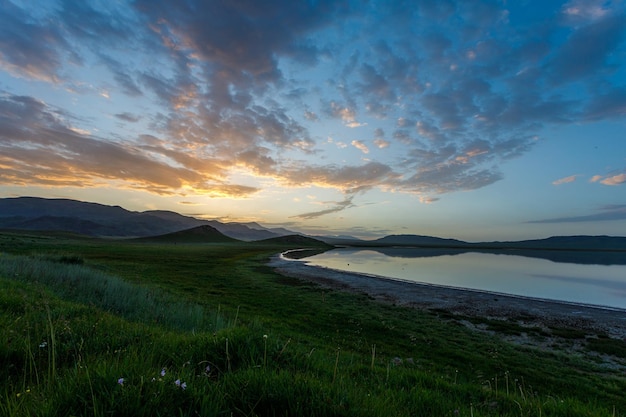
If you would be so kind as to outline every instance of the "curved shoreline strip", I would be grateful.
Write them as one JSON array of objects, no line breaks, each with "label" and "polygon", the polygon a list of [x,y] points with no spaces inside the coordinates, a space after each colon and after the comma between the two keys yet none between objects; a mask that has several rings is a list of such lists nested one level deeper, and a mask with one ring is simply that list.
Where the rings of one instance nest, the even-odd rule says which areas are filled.
[{"label": "curved shoreline strip", "polygon": [[277,272],[283,275],[316,283],[324,287],[366,294],[375,300],[426,310],[444,310],[450,313],[467,316],[520,321],[535,322],[550,326],[569,326],[585,330],[603,331],[614,337],[626,338],[626,309],[580,304],[562,301],[525,297],[477,290],[443,286],[427,283],[422,283],[378,276],[361,274],[308,265],[303,261],[286,257],[287,251],[272,257],[269,263]]}]

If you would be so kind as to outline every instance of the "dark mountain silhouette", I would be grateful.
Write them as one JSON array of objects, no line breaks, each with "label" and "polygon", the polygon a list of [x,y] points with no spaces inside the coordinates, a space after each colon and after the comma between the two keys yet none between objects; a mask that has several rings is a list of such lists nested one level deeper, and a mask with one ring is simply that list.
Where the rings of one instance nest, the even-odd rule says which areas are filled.
[{"label": "dark mountain silhouette", "polygon": [[295,244],[307,247],[311,246],[318,247],[323,247],[330,248],[331,246],[320,240],[310,237],[297,234],[290,235],[270,238],[259,241],[259,243],[275,244],[282,245],[280,244],[293,245]]},{"label": "dark mountain silhouette", "polygon": [[[245,224],[233,223],[228,223],[228,229],[223,232],[225,234],[236,239],[241,240],[248,241],[253,240],[255,241],[280,236],[270,231],[265,229],[254,229],[249,227]],[[216,228],[216,229],[221,230],[224,224],[217,221],[209,221],[209,224]],[[253,239],[250,239],[250,235],[254,237]]]},{"label": "dark mountain silhouette", "polygon": [[407,245],[436,246],[441,246],[452,247],[460,245],[466,245],[467,243],[459,240],[417,235],[410,235],[406,234],[404,235],[390,235],[370,242],[386,246],[391,245]]},{"label": "dark mountain silhouette", "polygon": [[364,240],[344,241],[343,243],[350,246],[385,247],[393,246],[402,247],[437,248],[468,249],[495,249],[500,250],[504,249],[517,250],[554,250],[577,251],[626,251],[626,237],[606,236],[558,236],[541,239],[518,241],[504,241],[480,242],[472,243],[459,240],[417,235],[391,235],[375,240]]},{"label": "dark mountain silhouette", "polygon": [[31,219],[25,219],[21,217],[17,217],[8,222],[13,229],[26,230],[51,231],[55,230],[62,231],[71,231],[78,234],[91,236],[102,235],[114,235],[120,233],[114,228],[110,228],[101,224],[88,220],[70,217],[42,216]]},{"label": "dark mountain silhouette", "polygon": [[256,224],[254,229],[243,224],[235,223],[223,223],[213,220],[203,220],[169,211],[154,210],[141,212],[129,211],[118,206],[112,206],[66,199],[49,199],[33,197],[0,198],[0,228],[9,229],[49,231],[66,231],[90,236],[109,237],[138,237],[155,236],[188,229],[198,226],[207,225],[213,227],[223,234],[236,239],[248,241],[264,239],[294,233],[287,231],[279,234]]},{"label": "dark mountain silhouette", "polygon": [[148,241],[162,243],[221,243],[238,242],[238,240],[227,236],[223,234],[213,227],[208,225],[204,225],[171,233],[155,236],[134,239],[145,242]]},{"label": "dark mountain silhouette", "polygon": [[331,245],[345,246],[349,246],[355,244],[361,243],[366,241],[357,238],[352,236],[346,235],[341,235],[319,236],[313,236],[313,237]]},{"label": "dark mountain silhouette", "polygon": [[523,249],[548,249],[571,250],[612,250],[621,251],[626,250],[626,237],[608,236],[555,236],[544,239],[530,240],[511,242],[492,242],[474,245],[484,245],[482,246],[492,245],[497,247]]},{"label": "dark mountain silhouette", "polygon": [[[141,212],[129,211],[118,206],[112,206],[66,199],[47,199],[34,197],[0,198],[0,229],[43,231],[61,231],[97,237],[144,237],[165,235],[206,225],[229,238],[246,241],[259,241],[286,236],[282,241],[287,244],[290,238],[295,240],[289,243],[306,244],[305,240],[299,242],[297,239],[312,239],[305,236],[292,237],[294,233],[286,229],[279,228],[267,229],[257,223],[224,223],[214,220],[203,220],[169,211],[154,210]],[[618,252],[617,256],[626,251],[626,237],[602,236],[559,236],[542,239],[519,241],[469,243],[461,240],[407,234],[388,236],[374,240],[361,240],[348,236],[314,236],[317,240],[330,244],[351,246],[445,248],[478,250],[555,251],[587,251]],[[200,239],[207,238],[208,228]],[[558,257],[573,255],[563,254]]]}]

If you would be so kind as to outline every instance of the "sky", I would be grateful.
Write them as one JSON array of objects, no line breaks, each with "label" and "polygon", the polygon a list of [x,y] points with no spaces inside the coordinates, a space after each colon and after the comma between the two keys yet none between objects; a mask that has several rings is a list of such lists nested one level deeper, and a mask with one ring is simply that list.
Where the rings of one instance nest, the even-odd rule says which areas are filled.
[{"label": "sky", "polygon": [[282,226],[307,234],[349,235],[369,239],[391,234],[420,234],[474,241],[534,239],[557,235],[626,235],[626,4],[621,0],[536,0],[415,0],[411,1],[249,0],[47,0],[38,2],[5,0],[0,1],[0,198],[23,196],[74,199],[118,206],[135,211],[159,209],[222,222],[257,222],[268,227]]}]

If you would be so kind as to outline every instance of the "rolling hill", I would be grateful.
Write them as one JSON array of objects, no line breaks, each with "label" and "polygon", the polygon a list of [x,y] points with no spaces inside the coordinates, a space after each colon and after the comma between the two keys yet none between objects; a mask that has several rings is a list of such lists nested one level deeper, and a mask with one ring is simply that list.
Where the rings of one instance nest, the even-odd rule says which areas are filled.
[{"label": "rolling hill", "polygon": [[[256,223],[224,223],[214,220],[204,220],[182,215],[171,211],[153,210],[141,212],[130,211],[118,206],[112,206],[66,199],[49,199],[33,197],[0,198],[0,229],[39,231],[62,231],[96,237],[134,238],[143,237],[160,237],[184,231],[183,235],[174,235],[174,239],[203,241],[222,238],[211,234],[217,232],[224,237],[244,241],[266,241],[270,243],[280,243],[271,239],[284,237],[281,243],[286,243],[290,239],[315,239],[330,245],[381,247],[395,247],[450,248],[481,250],[537,250],[560,251],[626,251],[626,237],[606,236],[559,236],[542,239],[519,241],[501,241],[469,243],[459,240],[417,235],[391,235],[375,240],[361,240],[348,236],[318,236],[310,237],[302,236],[283,228],[266,228]],[[288,243],[306,244],[306,241],[293,241]]]},{"label": "rolling hill", "polygon": [[203,220],[170,211],[154,210],[140,212],[130,211],[118,206],[112,206],[66,199],[49,199],[34,197],[0,198],[0,229],[52,231],[66,231],[90,236],[123,238],[156,236],[205,225],[213,227],[221,233],[235,239],[247,241],[266,239],[294,233],[284,229],[267,229],[255,223],[249,225],[240,223],[224,223],[214,220]]},{"label": "rolling hill", "polygon": [[333,246],[315,238],[310,237],[297,234],[292,234],[294,235],[289,235],[270,238],[259,241],[259,243],[275,244],[282,245],[282,244],[289,245],[298,245],[306,247],[324,247],[329,248]]},{"label": "rolling hill", "polygon": [[208,225],[201,225],[193,228],[165,234],[156,236],[138,238],[134,240],[145,242],[170,243],[230,243],[239,242],[239,240],[226,236],[213,227]]}]

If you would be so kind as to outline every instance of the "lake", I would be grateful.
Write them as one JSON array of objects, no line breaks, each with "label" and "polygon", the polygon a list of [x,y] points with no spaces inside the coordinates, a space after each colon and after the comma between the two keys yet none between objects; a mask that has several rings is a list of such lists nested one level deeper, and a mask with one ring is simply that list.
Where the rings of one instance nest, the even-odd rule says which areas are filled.
[{"label": "lake", "polygon": [[[587,259],[584,264],[568,262],[556,262],[552,260],[506,253],[467,252],[449,249],[382,248],[341,248],[301,259],[308,264],[315,266],[409,281],[528,297],[554,300],[622,309],[626,309],[626,264],[593,264]],[[620,258],[626,261],[626,253]],[[575,258],[575,252],[570,258]]]}]

